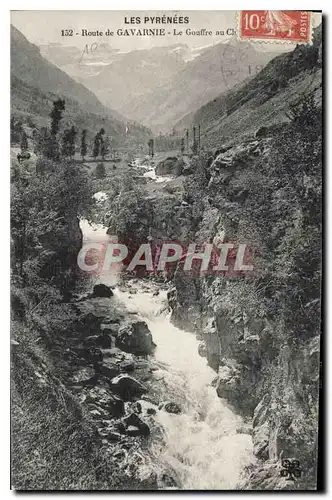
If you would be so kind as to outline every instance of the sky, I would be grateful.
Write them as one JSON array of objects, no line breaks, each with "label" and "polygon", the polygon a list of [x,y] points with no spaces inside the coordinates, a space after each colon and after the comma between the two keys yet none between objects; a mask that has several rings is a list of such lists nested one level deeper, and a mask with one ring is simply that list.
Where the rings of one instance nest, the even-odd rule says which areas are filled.
[{"label": "sky", "polygon": [[[127,11],[75,10],[49,10],[37,11],[30,10],[26,11],[11,11],[11,23],[24,34],[29,41],[37,45],[52,43],[60,43],[66,45],[73,45],[83,49],[87,43],[102,42],[108,42],[112,48],[123,50],[147,49],[156,46],[164,46],[176,43],[184,43],[193,48],[225,41],[230,37],[214,35],[216,30],[224,30],[237,27],[237,11]],[[119,28],[166,28],[168,32],[177,29],[184,29],[198,30],[205,28],[214,32],[213,36],[192,36],[188,35],[159,37],[138,37],[134,36],[126,37],[115,36],[111,37],[85,37],[79,36],[65,37],[61,36],[61,30],[70,29],[80,33],[82,29],[106,31],[108,29],[115,31]],[[155,24],[125,25],[124,20],[125,16],[161,16],[162,14],[184,16],[189,16],[190,24],[177,24],[171,25]],[[275,48],[275,44],[260,44],[260,50],[275,50],[280,52],[281,46]],[[315,24],[319,23],[319,19],[315,19]]]}]

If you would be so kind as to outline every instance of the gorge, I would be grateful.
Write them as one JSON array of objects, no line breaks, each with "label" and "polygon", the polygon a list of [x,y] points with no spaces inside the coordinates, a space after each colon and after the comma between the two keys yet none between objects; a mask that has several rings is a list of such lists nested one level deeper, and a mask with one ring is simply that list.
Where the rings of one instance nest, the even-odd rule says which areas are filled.
[{"label": "gorge", "polygon": [[[172,151],[166,146],[145,154],[150,131],[134,122],[130,139],[123,118],[103,107],[93,94],[46,61],[31,43],[26,51],[35,59],[41,77],[35,103],[30,103],[29,90],[36,76],[29,67],[27,83],[20,80],[27,60],[23,56],[26,39],[14,29],[14,75],[13,86],[15,111],[23,121],[27,109],[33,112],[26,124],[14,122],[11,154],[12,218],[12,482],[18,490],[313,490],[317,488],[321,312],[322,140],[321,31],[317,28],[313,45],[298,47],[273,59],[258,73],[177,121],[178,134],[187,127],[201,126],[202,147]],[[253,273],[187,274],[183,259],[153,274],[144,269],[119,266],[116,272],[85,273],[76,261],[83,244],[90,242],[106,245],[114,236],[128,248],[131,257],[142,244],[161,248],[164,243],[223,245],[233,241],[252,250]],[[63,141],[75,116],[92,131],[98,130],[92,145],[98,146],[106,132],[115,137],[120,154],[88,155],[86,143],[84,154],[64,152]],[[48,71],[59,77],[72,96],[56,108],[58,95]],[[22,130],[33,153],[20,163],[17,158]],[[284,463],[296,463],[297,476],[291,477]],[[51,117],[51,133],[41,127]],[[34,135],[31,117],[37,122]]]}]

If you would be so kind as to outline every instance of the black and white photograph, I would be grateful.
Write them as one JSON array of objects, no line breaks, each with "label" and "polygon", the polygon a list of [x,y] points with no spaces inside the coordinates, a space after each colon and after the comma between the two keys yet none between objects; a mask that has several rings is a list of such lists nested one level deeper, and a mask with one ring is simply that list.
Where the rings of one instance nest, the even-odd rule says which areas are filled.
[{"label": "black and white photograph", "polygon": [[18,491],[116,491],[221,492],[322,491],[323,458],[321,421],[323,410],[322,286],[323,224],[323,16],[321,11],[279,10],[10,10],[10,419],[11,489]]}]

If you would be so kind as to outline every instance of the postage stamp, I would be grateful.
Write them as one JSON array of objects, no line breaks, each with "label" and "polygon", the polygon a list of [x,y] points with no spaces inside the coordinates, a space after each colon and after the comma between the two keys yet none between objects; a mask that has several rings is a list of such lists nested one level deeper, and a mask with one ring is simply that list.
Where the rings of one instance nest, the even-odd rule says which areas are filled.
[{"label": "postage stamp", "polygon": [[240,12],[239,21],[239,33],[241,39],[246,39],[266,41],[278,41],[296,43],[310,43],[312,34],[311,23],[311,11],[292,11],[252,10],[254,11],[245,10]]}]

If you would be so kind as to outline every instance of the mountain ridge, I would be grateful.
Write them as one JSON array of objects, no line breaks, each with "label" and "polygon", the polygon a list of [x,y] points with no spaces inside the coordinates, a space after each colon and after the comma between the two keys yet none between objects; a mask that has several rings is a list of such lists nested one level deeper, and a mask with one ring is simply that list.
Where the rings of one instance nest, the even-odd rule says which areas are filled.
[{"label": "mountain ridge", "polygon": [[242,137],[254,135],[259,127],[275,126],[288,121],[287,114],[289,104],[297,101],[299,96],[314,92],[321,91],[321,39],[321,26],[315,29],[313,45],[299,45],[293,51],[278,55],[271,60],[258,74],[251,77],[211,100],[196,111],[187,114],[178,121],[175,127],[179,133],[183,133],[186,128],[199,124],[201,128],[202,143],[209,147],[214,147],[220,142],[229,143]]},{"label": "mountain ridge", "polygon": [[[76,81],[41,55],[38,47],[28,41],[26,37],[12,25],[11,27],[11,92],[12,114],[24,119],[29,119],[39,126],[45,126],[54,100],[58,98],[64,98],[66,102],[66,115],[68,123],[86,128],[95,133],[96,128],[104,127],[107,133],[116,139],[116,142],[121,142],[126,132],[126,127],[129,121],[118,113],[104,106],[97,98],[92,91]],[[148,129],[132,122],[129,127],[133,138],[145,138],[149,133]]]},{"label": "mountain ridge", "polygon": [[[184,43],[165,47],[156,47],[109,55],[109,65],[98,54],[98,50],[79,65],[77,62],[63,65],[62,69],[93,91],[105,105],[133,119],[153,128],[157,132],[165,132],[171,130],[176,123],[191,110],[199,109],[203,104],[249,76],[250,72],[257,72],[276,54],[271,52],[258,51],[251,43],[231,41],[190,49]],[[44,55],[51,57],[50,50],[48,54],[44,47]],[[53,54],[53,61],[60,55]],[[69,50],[61,47],[60,52]],[[79,53],[75,52],[75,59]]]}]

